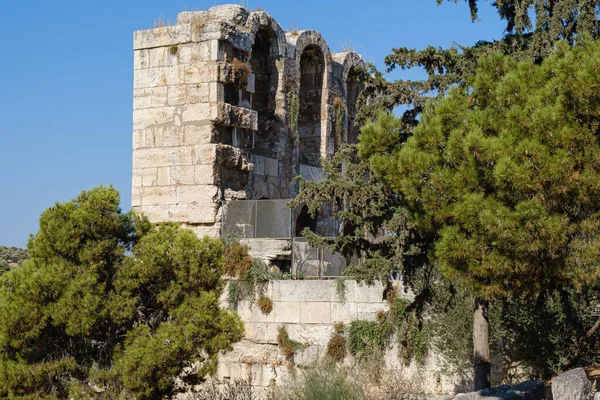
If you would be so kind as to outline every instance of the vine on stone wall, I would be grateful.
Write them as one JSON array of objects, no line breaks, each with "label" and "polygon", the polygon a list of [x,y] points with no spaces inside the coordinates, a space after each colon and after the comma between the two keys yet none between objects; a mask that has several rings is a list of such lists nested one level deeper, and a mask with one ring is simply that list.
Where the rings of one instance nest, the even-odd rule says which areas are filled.
[{"label": "vine on stone wall", "polygon": [[291,131],[290,134],[293,141],[296,136],[298,128],[299,110],[299,96],[295,93],[290,94],[290,127]]}]

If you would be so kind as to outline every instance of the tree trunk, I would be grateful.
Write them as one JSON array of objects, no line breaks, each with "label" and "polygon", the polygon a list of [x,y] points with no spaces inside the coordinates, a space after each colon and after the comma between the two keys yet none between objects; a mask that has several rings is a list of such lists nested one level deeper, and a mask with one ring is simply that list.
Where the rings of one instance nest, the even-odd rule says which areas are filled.
[{"label": "tree trunk", "polygon": [[476,391],[490,387],[491,366],[489,340],[488,333],[489,329],[488,314],[488,302],[475,297],[474,304],[474,317],[473,334],[474,354],[473,358],[474,370],[474,385]]}]

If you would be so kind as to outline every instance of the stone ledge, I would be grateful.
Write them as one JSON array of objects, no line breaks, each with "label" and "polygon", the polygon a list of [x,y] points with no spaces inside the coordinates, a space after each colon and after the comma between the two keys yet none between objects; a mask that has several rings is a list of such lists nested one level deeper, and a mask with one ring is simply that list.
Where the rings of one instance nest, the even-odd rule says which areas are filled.
[{"label": "stone ledge", "polygon": [[221,125],[230,126],[257,131],[258,129],[258,113],[252,110],[240,107],[237,107],[227,103],[219,103],[217,110],[217,118],[213,121],[217,125]]},{"label": "stone ledge", "polygon": [[134,31],[134,50],[138,50],[151,48],[160,47],[189,42],[191,39],[191,29],[189,24],[182,25],[168,26],[146,30]]}]

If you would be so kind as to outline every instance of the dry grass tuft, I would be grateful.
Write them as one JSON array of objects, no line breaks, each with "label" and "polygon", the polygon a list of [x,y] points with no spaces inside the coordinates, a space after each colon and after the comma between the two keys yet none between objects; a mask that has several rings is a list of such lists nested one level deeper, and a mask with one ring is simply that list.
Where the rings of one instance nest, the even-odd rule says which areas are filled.
[{"label": "dry grass tuft", "polygon": [[257,301],[257,303],[260,309],[263,314],[270,314],[273,309],[273,302],[270,298],[265,296],[261,296]]},{"label": "dry grass tuft", "polygon": [[251,70],[248,64],[236,58],[234,58],[231,64],[233,70],[235,86],[242,88],[246,88],[251,71]]},{"label": "dry grass tuft", "polygon": [[195,36],[199,36],[202,31],[206,25],[207,23],[207,17],[204,15],[195,15],[197,16],[193,16],[190,22],[192,35]]},{"label": "dry grass tuft", "polygon": [[158,17],[154,21],[153,28],[161,28],[169,26],[172,26],[172,21],[166,18],[164,13],[160,13]]}]

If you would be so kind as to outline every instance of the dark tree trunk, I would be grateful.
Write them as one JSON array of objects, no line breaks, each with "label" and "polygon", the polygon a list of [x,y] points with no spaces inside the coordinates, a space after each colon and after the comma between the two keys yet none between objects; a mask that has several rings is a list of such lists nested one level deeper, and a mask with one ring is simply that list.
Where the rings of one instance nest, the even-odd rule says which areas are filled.
[{"label": "dark tree trunk", "polygon": [[490,387],[491,366],[489,341],[488,302],[475,297],[474,304],[474,319],[473,332],[474,354],[473,358],[474,368],[474,385],[476,391]]}]

